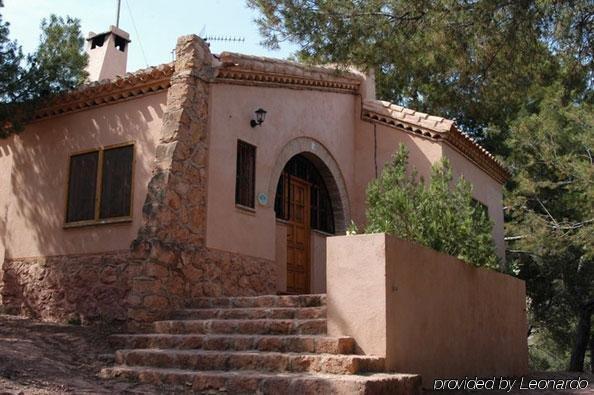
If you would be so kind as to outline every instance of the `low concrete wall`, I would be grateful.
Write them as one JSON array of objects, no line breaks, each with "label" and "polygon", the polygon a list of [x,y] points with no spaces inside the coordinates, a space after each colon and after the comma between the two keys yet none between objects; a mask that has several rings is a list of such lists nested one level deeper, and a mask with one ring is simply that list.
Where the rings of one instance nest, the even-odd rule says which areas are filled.
[{"label": "low concrete wall", "polygon": [[387,369],[404,373],[415,373],[423,375],[423,385],[428,388],[436,378],[450,378],[470,376],[522,375],[528,372],[527,328],[524,281],[486,269],[477,269],[453,257],[442,254],[425,247],[384,234],[365,235],[332,237],[327,239],[327,269],[328,331],[330,335],[353,336],[356,340],[360,351],[366,354],[386,356]]}]

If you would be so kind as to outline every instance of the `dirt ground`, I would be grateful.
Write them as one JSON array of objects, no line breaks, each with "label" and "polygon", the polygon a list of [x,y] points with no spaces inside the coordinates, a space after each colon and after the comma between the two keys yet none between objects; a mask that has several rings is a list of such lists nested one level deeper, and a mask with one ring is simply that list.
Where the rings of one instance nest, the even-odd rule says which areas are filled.
[{"label": "dirt ground", "polygon": [[[162,388],[115,380],[103,380],[96,376],[103,367],[113,364],[113,352],[106,341],[110,331],[105,328],[55,324],[42,322],[15,316],[0,315],[0,395],[9,394],[157,394],[180,393],[169,388]],[[569,373],[535,374],[531,378],[556,378],[570,379],[579,375]],[[580,374],[590,382],[590,389],[564,393],[569,394],[594,394],[594,375]],[[509,393],[517,395],[548,395],[556,391],[537,391],[517,390]],[[454,392],[432,391],[429,394],[454,394]],[[496,394],[493,392],[484,390],[483,394]],[[460,395],[465,392],[455,392]]]},{"label": "dirt ground", "polygon": [[41,322],[25,318],[6,315],[0,315],[0,394],[148,394],[167,393],[166,390],[149,386],[114,380],[103,380],[96,376],[102,367],[112,364],[113,355],[106,341],[109,331],[104,328],[75,326]]}]

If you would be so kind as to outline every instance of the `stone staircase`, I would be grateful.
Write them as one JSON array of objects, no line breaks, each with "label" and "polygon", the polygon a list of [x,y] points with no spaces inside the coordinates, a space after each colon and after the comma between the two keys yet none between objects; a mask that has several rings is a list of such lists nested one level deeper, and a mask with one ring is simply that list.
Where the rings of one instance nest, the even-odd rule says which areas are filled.
[{"label": "stone staircase", "polygon": [[103,369],[101,375],[106,378],[119,377],[152,384],[182,387],[187,391],[241,394],[419,394],[421,385],[420,376],[384,373],[384,357],[357,355],[354,339],[349,337],[332,337],[326,335],[326,316],[325,295],[272,296],[253,297],[203,298],[196,300],[192,307],[176,313],[173,320],[155,322],[153,334],[127,334],[111,336],[110,341],[118,350],[115,356],[116,366]]}]

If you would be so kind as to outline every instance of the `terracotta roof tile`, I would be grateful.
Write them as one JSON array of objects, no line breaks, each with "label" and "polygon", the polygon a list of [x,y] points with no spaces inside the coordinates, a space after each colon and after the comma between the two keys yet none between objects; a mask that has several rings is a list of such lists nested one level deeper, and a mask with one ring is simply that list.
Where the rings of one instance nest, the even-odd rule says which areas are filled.
[{"label": "terracotta roof tile", "polygon": [[376,100],[369,100],[364,102],[364,107],[370,110],[410,124],[419,128],[427,129],[437,133],[447,133],[451,129],[455,122],[444,118],[431,115],[408,108],[403,107],[386,101]]},{"label": "terracotta roof tile", "polygon": [[452,146],[478,165],[496,180],[502,183],[509,179],[510,173],[502,163],[470,137],[458,129],[454,121],[441,117],[431,115],[400,106],[386,101],[374,100],[368,100],[363,103],[363,119],[380,122],[424,137],[442,141]]},{"label": "terracotta roof tile", "polygon": [[173,73],[174,63],[167,63],[141,70],[111,79],[105,79],[84,84],[73,90],[54,96],[41,108],[37,111],[32,121],[34,121],[71,112],[83,110],[94,105],[100,105],[119,101],[149,93],[161,91],[168,88],[170,84],[170,78]]}]

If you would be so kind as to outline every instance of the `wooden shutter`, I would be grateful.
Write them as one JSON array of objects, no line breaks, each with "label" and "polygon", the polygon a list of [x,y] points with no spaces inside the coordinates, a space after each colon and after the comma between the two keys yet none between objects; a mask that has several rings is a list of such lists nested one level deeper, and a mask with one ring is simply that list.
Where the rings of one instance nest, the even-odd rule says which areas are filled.
[{"label": "wooden shutter", "polygon": [[68,189],[67,214],[66,218],[67,222],[74,222],[94,219],[95,215],[95,207],[97,176],[99,152],[95,151],[89,153],[81,154],[72,156],[70,160],[70,169]]},{"label": "wooden shutter", "polygon": [[132,183],[133,149],[133,145],[104,150],[103,154],[102,181],[100,212],[99,216],[101,219],[130,216]]},{"label": "wooden shutter", "polygon": [[255,208],[255,169],[256,147],[242,141],[238,141],[237,150],[236,175],[236,185],[235,202],[240,205],[252,208]]}]

